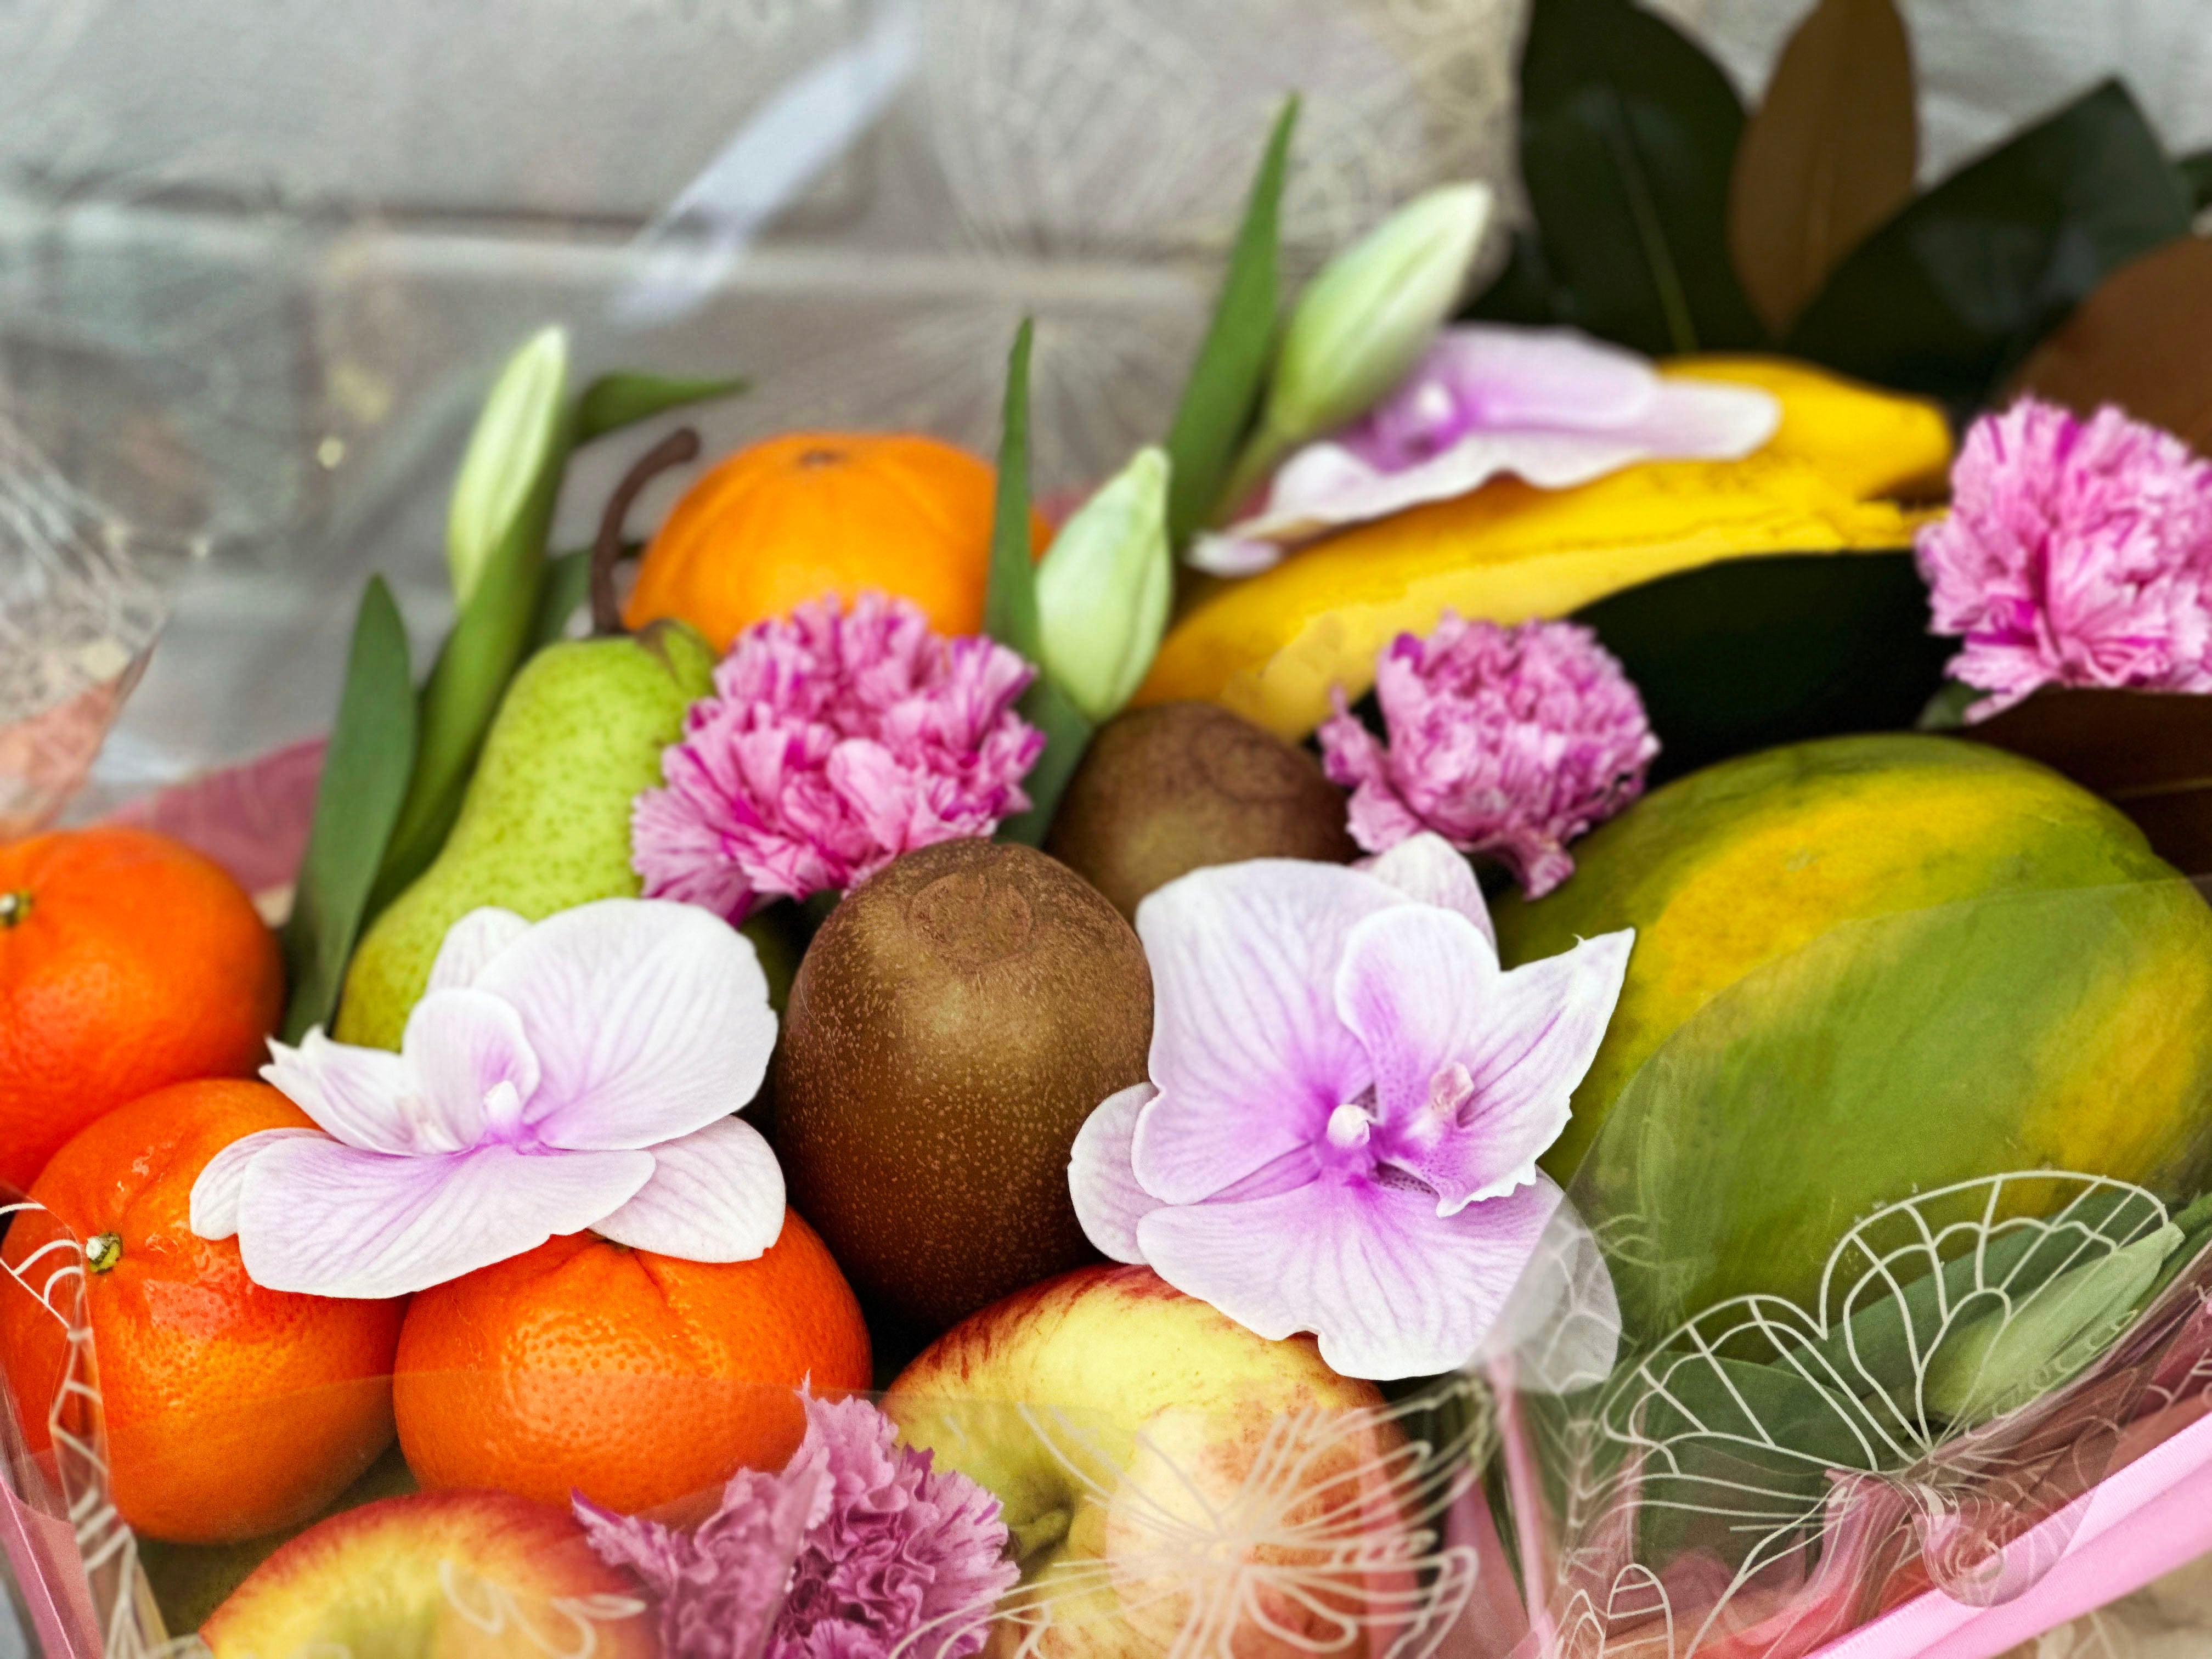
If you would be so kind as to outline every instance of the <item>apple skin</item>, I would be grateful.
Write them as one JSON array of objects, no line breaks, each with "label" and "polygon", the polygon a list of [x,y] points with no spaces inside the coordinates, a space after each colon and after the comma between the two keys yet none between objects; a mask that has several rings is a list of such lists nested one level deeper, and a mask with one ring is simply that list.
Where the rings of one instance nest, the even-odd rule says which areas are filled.
[{"label": "apple skin", "polygon": [[[1391,1488],[1390,1453],[1404,1443],[1373,1383],[1341,1377],[1322,1363],[1311,1337],[1264,1340],[1139,1266],[1079,1268],[1001,1300],[947,1331],[896,1378],[882,1402],[908,1442],[997,1494],[1023,1565],[1022,1617],[1036,1626],[1022,1651],[1050,1659],[1129,1659],[1189,1648],[1245,1659],[1276,1655],[1363,1655],[1371,1644],[1360,1614],[1381,1586],[1343,1565],[1347,1542],[1401,1524],[1401,1498]],[[1022,1635],[1002,1613],[986,1655],[1011,1650]]]},{"label": "apple skin", "polygon": [[658,1647],[653,1616],[627,1577],[597,1559],[575,1520],[566,1512],[498,1492],[457,1490],[383,1498],[330,1516],[276,1551],[218,1607],[199,1632],[215,1659],[303,1659],[335,1653],[375,1654],[381,1659],[538,1659],[587,1648],[595,1659],[652,1659]]}]

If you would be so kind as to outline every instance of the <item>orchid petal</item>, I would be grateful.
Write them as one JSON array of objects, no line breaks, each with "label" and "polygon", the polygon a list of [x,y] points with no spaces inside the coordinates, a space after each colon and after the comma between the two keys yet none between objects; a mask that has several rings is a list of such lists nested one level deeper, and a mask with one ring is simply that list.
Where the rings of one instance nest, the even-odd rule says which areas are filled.
[{"label": "orchid petal", "polygon": [[423,1153],[459,1152],[489,1139],[513,1139],[524,1106],[539,1085],[540,1066],[524,1035],[521,1018],[510,1003],[478,989],[448,989],[428,994],[408,1015],[402,1050],[420,1080],[422,1106],[413,1151]]},{"label": "orchid petal", "polygon": [[765,979],[750,942],[719,918],[695,906],[664,901],[615,899],[581,905],[543,921],[487,964],[475,988],[513,1003],[543,1075],[524,1122],[545,1145],[583,1150],[642,1148],[690,1133],[745,1106],[760,1088],[776,1032]]},{"label": "orchid petal", "polygon": [[1515,969],[1500,980],[1478,1045],[1463,1055],[1474,1093],[1460,1121],[1468,1137],[1517,1147],[1530,1163],[1557,1139],[1571,1116],[1571,1096],[1593,1062],[1617,1006],[1634,940],[1632,928],[1581,941],[1570,951]]},{"label": "orchid petal", "polygon": [[1450,393],[1455,410],[1466,409],[1486,428],[1620,429],[1647,416],[1662,392],[1650,362],[1628,349],[1565,328],[1539,328],[1494,324],[1464,324],[1443,331],[1401,392],[1391,399],[1420,400],[1424,383],[1440,386]]},{"label": "orchid petal", "polygon": [[1359,1046],[1335,1015],[1331,985],[1346,937],[1361,919],[1403,902],[1401,895],[1370,877],[1336,865],[1284,860],[1260,860],[1198,870],[1158,890],[1140,902],[1135,923],[1154,977],[1155,1017],[1148,1071],[1161,1095],[1143,1109],[1134,1139],[1133,1169],[1144,1188],[1166,1203],[1203,1200],[1320,1134],[1333,1108],[1362,1092],[1371,1079]]},{"label": "orchid petal", "polygon": [[1133,1145],[1139,1113],[1158,1093],[1152,1085],[1145,1082],[1115,1092],[1094,1109],[1079,1132],[1072,1147],[1069,1167],[1069,1189],[1079,1221],[1091,1243],[1112,1260],[1140,1265],[1144,1259],[1136,1240],[1137,1222],[1160,1203],[1137,1182],[1133,1167]]},{"label": "orchid petal", "polygon": [[432,966],[427,987],[428,993],[471,986],[490,960],[526,933],[531,924],[517,912],[488,905],[469,912],[449,927]]},{"label": "orchid petal", "polygon": [[1356,861],[1352,867],[1364,872],[1419,902],[1458,913],[1472,921],[1495,949],[1495,927],[1470,861],[1436,832],[1423,831],[1395,843],[1382,854]]},{"label": "orchid petal", "polygon": [[325,1132],[344,1144],[368,1152],[404,1154],[417,1150],[411,1102],[422,1092],[414,1068],[399,1055],[386,1050],[332,1042],[318,1026],[310,1029],[297,1049],[271,1038],[272,1061],[261,1068],[261,1076],[286,1096]]},{"label": "orchid petal", "polygon": [[1611,1376],[1620,1357],[1623,1323],[1618,1297],[1597,1238],[1571,1205],[1564,1199],[1551,1215],[1529,1264],[1471,1364],[1510,1363],[1513,1386],[1521,1391],[1561,1395],[1601,1384]]},{"label": "orchid petal", "polygon": [[621,1244],[688,1261],[720,1263],[756,1260],[777,1242],[787,1215],[785,1180],[775,1155],[757,1128],[734,1115],[651,1149],[655,1168],[651,1179],[620,1208],[592,1224],[593,1231]]},{"label": "orchid petal", "polygon": [[1428,1110],[1433,1079],[1472,1050],[1504,976],[1493,947],[1468,919],[1455,912],[1427,906],[1406,905],[1366,920],[1352,931],[1335,977],[1336,1016],[1360,1039],[1372,1064],[1380,1121],[1386,1129],[1419,1127],[1417,1120]]},{"label": "orchid petal", "polygon": [[447,1156],[393,1157],[361,1151],[325,1139],[298,1139],[269,1146],[248,1164],[236,1214],[243,1266],[254,1282],[271,1290],[352,1298],[383,1298],[422,1290],[532,1249],[551,1237],[583,1230],[625,1203],[653,1174],[654,1159],[645,1152],[617,1151],[533,1155],[496,1145]]},{"label": "orchid petal", "polygon": [[1503,974],[1469,951],[1473,929],[1463,920],[1438,910],[1410,910],[1363,924],[1350,941],[1337,986],[1340,1012],[1375,1057],[1382,1129],[1377,1154],[1435,1190],[1439,1214],[1508,1193],[1536,1179],[1535,1160],[1558,1139],[1571,1118],[1572,1092],[1589,1067],[1617,1001],[1633,933],[1623,932],[1583,943],[1560,956]]},{"label": "orchid petal", "polygon": [[1549,1180],[1442,1217],[1426,1194],[1327,1174],[1292,1191],[1248,1202],[1164,1206],[1146,1215],[1137,1226],[1146,1259],[1167,1283],[1211,1304],[1261,1336],[1277,1340],[1304,1330],[1316,1333],[1323,1360],[1343,1376],[1385,1381],[1453,1370],[1478,1352],[1531,1259],[1562,1194]]},{"label": "orchid petal", "polygon": [[195,1179],[188,1200],[188,1226],[197,1237],[215,1241],[234,1236],[238,1231],[238,1209],[246,1170],[258,1155],[276,1141],[299,1138],[325,1139],[320,1130],[304,1127],[284,1127],[251,1133],[216,1152]]},{"label": "orchid petal", "polygon": [[1685,459],[1735,460],[1743,459],[1767,445],[1779,428],[1783,413],[1779,399],[1762,388],[1723,382],[1662,378],[1658,397],[1647,414],[1622,434],[1656,455]]}]

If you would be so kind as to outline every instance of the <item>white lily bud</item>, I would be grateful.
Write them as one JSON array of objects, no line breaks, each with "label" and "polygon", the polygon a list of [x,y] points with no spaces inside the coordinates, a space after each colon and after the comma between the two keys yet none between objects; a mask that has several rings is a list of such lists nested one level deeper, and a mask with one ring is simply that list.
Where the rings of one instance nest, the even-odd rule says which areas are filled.
[{"label": "white lily bud", "polygon": [[485,399],[459,471],[449,509],[447,539],[449,576],[457,608],[465,607],[488,560],[528,500],[549,463],[557,464],[567,393],[568,343],[564,329],[551,325],[537,333],[508,360]]},{"label": "white lily bud", "polygon": [[1307,286],[1293,310],[1275,357],[1260,423],[1236,471],[1230,493],[1232,504],[1292,447],[1337,428],[1364,413],[1410,374],[1458,302],[1493,206],[1493,193],[1486,184],[1469,183],[1434,188],[1401,207],[1364,238],[1335,256]]},{"label": "white lily bud", "polygon": [[1163,449],[1147,446],[1091,496],[1061,527],[1037,569],[1036,586],[1043,672],[1091,720],[1103,722],[1126,704],[1148,672],[1165,628],[1172,592],[1172,565],[1166,522],[1170,463]]}]

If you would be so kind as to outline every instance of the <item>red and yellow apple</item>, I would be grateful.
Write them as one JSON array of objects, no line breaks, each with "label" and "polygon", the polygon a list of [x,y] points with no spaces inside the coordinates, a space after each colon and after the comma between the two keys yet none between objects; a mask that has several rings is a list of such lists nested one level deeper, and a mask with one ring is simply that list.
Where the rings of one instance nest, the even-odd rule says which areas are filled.
[{"label": "red and yellow apple", "polygon": [[1087,1659],[1188,1650],[1255,1659],[1273,1654],[1362,1656],[1372,1646],[1381,1607],[1402,1607],[1413,1586],[1390,1539],[1409,1525],[1403,1440],[1373,1384],[1341,1377],[1322,1363],[1311,1338],[1267,1340],[1139,1267],[1093,1267],[1051,1279],[983,1310],[946,1333],[901,1374],[883,1401],[908,1441],[999,1496],[1023,1566],[1022,1585],[1003,1606],[994,1652],[1018,1641],[1041,1659]]},{"label": "red and yellow apple", "polygon": [[215,1659],[301,1659],[333,1654],[377,1655],[385,1659],[544,1659],[547,1654],[590,1653],[597,1659],[651,1659],[657,1647],[652,1614],[624,1576],[599,1561],[568,1513],[504,1493],[461,1490],[390,1498],[331,1516],[276,1550],[218,1607],[199,1632]]}]

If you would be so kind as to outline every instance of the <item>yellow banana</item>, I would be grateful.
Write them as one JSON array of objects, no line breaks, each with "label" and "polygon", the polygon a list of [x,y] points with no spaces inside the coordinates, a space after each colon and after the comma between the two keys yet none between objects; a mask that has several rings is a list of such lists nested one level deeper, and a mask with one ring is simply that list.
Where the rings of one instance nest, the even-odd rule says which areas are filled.
[{"label": "yellow banana", "polygon": [[1285,738],[1300,738],[1328,714],[1332,685],[1355,699],[1370,687],[1376,653],[1401,631],[1427,632],[1444,610],[1503,623],[1565,615],[1607,595],[1685,568],[1765,553],[1893,550],[1930,515],[1875,496],[1923,494],[1939,486],[1950,452],[1949,431],[1932,404],[1866,388],[1803,365],[1771,359],[1711,357],[1671,362],[1665,372],[1760,386],[1782,401],[1783,422],[1769,445],[1741,462],[1649,462],[1565,491],[1541,491],[1513,478],[1337,533],[1256,577],[1206,583],[1167,636],[1135,702],[1213,699]]}]

